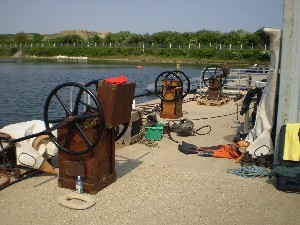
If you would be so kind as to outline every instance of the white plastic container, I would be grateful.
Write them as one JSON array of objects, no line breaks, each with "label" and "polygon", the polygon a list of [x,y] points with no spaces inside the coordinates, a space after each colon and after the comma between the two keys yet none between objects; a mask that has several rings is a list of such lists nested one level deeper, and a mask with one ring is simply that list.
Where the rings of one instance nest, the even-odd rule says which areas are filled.
[{"label": "white plastic container", "polygon": [[83,194],[83,183],[80,176],[78,176],[76,183],[76,192],[80,194]]}]

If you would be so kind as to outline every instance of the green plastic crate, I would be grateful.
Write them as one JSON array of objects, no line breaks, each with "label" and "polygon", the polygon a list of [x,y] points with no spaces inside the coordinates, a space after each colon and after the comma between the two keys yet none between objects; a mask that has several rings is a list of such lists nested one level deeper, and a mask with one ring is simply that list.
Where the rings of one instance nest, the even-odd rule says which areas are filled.
[{"label": "green plastic crate", "polygon": [[146,137],[147,139],[151,139],[157,141],[157,140],[161,140],[163,135],[163,123],[159,122],[154,126],[149,127],[145,127]]}]

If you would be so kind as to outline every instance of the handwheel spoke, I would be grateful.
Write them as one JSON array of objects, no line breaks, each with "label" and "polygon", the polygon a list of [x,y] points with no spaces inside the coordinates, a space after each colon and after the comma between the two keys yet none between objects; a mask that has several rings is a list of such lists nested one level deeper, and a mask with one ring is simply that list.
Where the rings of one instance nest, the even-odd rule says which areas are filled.
[{"label": "handwheel spoke", "polygon": [[213,75],[210,70],[207,71],[212,77]]},{"label": "handwheel spoke", "polygon": [[89,147],[93,145],[89,140],[87,136],[85,134],[81,128],[78,124],[79,123],[75,123],[76,126],[83,139],[85,140],[86,144],[90,145],[89,146]]},{"label": "handwheel spoke", "polygon": [[62,99],[58,94],[57,92],[54,94],[64,109],[68,114],[69,116],[72,115],[71,111],[69,110]]},{"label": "handwheel spoke", "polygon": [[79,103],[87,107],[88,108],[95,110],[96,110],[96,107],[93,106],[89,104],[84,102],[83,102],[81,99]]}]

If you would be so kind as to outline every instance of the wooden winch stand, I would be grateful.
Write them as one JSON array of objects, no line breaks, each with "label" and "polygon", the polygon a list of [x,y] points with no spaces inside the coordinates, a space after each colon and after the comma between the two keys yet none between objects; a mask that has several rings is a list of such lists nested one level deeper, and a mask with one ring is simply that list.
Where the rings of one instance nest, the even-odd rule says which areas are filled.
[{"label": "wooden winch stand", "polygon": [[219,79],[215,77],[209,81],[208,94],[208,100],[219,100],[221,99],[221,95],[222,87],[221,83],[216,79]]},{"label": "wooden winch stand", "polygon": [[175,119],[179,118],[183,116],[182,110],[183,98],[181,97],[176,97],[181,94],[182,94],[180,83],[179,81],[164,81],[166,80],[162,81],[162,96],[164,96],[164,98],[161,102],[161,110],[160,117],[163,118]]},{"label": "wooden winch stand", "polygon": [[[78,176],[80,176],[83,182],[83,188],[85,193],[94,194],[101,190],[116,180],[115,165],[115,134],[114,129],[109,129],[105,128],[101,139],[99,144],[89,153],[84,155],[74,155],[59,151],[58,157],[59,167],[59,179],[58,177],[59,187],[71,189],[75,189],[76,181]],[[79,134],[74,132],[72,135],[72,141],[70,147],[73,149],[80,148],[83,144]],[[89,128],[85,130],[86,137],[94,136],[97,134],[96,129]],[[67,129],[59,129],[58,132],[59,140],[62,141],[67,134]]]},{"label": "wooden winch stand", "polygon": [[[134,97],[135,87],[135,83],[116,85],[99,81],[98,86],[98,99],[103,109],[105,124],[106,125],[101,139],[97,146],[90,152],[84,155],[79,155],[69,154],[59,150],[58,156],[59,162],[59,177],[58,181],[60,187],[71,189],[75,190],[77,176],[81,176],[83,183],[83,192],[91,194],[95,194],[116,180],[115,163],[115,127],[122,124],[129,122],[131,117],[132,101]],[[70,127],[66,128],[58,129],[58,140],[60,145],[65,147],[64,142],[71,137],[70,146],[66,146],[75,151],[78,150],[86,149],[86,145],[78,131],[69,126]],[[92,139],[96,137],[97,133],[97,129],[92,127],[86,128],[88,129],[82,128],[86,136]],[[68,129],[72,131],[70,136],[67,138]]]}]

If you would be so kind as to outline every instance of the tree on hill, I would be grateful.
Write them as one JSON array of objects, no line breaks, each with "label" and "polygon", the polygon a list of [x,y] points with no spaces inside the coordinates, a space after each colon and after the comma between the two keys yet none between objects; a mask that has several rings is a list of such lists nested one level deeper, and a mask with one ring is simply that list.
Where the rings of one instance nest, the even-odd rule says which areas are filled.
[{"label": "tree on hill", "polygon": [[38,43],[42,43],[44,39],[44,36],[40,34],[36,33],[33,35],[32,42],[36,44]]},{"label": "tree on hill", "polygon": [[73,34],[69,34],[71,35],[58,36],[51,40],[51,43],[57,43],[68,44],[72,44],[76,43],[77,44],[83,42],[83,40],[79,35]]},{"label": "tree on hill", "polygon": [[23,32],[21,32],[16,34],[15,33],[14,39],[15,43],[19,44],[20,43],[28,43],[29,39],[28,40],[28,35]]}]

